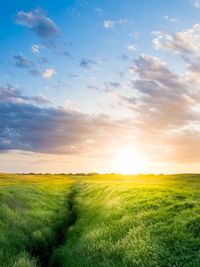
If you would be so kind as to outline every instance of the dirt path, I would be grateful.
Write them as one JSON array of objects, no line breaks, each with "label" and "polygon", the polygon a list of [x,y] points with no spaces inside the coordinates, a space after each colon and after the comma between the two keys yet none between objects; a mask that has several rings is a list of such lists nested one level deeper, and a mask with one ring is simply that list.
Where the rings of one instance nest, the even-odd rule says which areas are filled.
[{"label": "dirt path", "polygon": [[55,259],[54,254],[58,248],[59,249],[64,243],[67,235],[68,230],[75,224],[77,217],[77,215],[74,206],[74,200],[77,194],[77,187],[76,183],[72,185],[70,189],[70,193],[68,194],[67,199],[66,207],[68,207],[68,209],[66,209],[66,216],[63,220],[62,224],[59,227],[55,232],[55,237],[53,241],[49,246],[47,250],[45,252],[43,249],[39,249],[41,244],[38,244],[38,247],[36,251],[31,253],[33,257],[35,257],[36,258],[38,262],[38,266],[43,267],[59,267],[59,266]]}]

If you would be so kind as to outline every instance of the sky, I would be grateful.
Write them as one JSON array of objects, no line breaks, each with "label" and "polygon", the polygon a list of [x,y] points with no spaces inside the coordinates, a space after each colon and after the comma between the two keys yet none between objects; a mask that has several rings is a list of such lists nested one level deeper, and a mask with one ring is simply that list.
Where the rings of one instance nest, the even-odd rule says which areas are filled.
[{"label": "sky", "polygon": [[75,173],[79,172],[122,173],[188,173],[200,172],[200,17],[200,0],[171,0],[167,1],[153,0],[92,0],[62,0],[56,1],[34,0],[3,0],[0,4],[0,20],[1,26],[0,41],[0,172],[30,172]]}]

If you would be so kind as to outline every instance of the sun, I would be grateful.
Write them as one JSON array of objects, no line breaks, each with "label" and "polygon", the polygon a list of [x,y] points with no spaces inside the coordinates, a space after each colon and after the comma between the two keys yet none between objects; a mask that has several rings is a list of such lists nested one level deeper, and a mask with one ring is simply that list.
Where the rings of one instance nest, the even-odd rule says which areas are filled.
[{"label": "sun", "polygon": [[134,149],[128,148],[122,148],[117,151],[116,151],[114,155],[111,163],[112,165],[112,169],[113,169],[115,173],[124,174],[129,174],[144,173],[146,169],[147,165],[147,161],[142,155],[140,152]]}]

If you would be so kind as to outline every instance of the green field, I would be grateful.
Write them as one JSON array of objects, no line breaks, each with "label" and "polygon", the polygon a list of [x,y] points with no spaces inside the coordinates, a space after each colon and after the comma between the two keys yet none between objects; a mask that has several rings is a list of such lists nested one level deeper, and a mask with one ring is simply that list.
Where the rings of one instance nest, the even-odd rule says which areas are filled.
[{"label": "green field", "polygon": [[10,175],[0,174],[0,267],[31,267],[35,266],[66,267],[148,267],[155,267],[176,266],[185,267],[200,266],[200,175],[144,175],[132,176],[110,175]]},{"label": "green field", "polygon": [[59,176],[43,175],[42,176],[32,175],[6,175],[2,174],[0,177],[0,267],[28,267],[44,265],[46,264],[55,246],[57,246],[63,231],[68,222],[69,214],[69,205],[70,191],[69,189],[72,182],[70,178]]}]

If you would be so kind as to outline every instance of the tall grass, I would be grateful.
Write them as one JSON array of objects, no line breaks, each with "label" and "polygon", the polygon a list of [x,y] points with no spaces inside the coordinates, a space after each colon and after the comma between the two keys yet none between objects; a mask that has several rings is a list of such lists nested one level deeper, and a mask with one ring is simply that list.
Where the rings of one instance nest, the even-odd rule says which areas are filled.
[{"label": "tall grass", "polygon": [[65,245],[61,246],[54,254],[51,266],[56,267],[149,267],[170,267],[174,266],[185,267],[200,267],[200,175],[148,176],[125,176],[109,175],[103,176],[84,177],[77,186],[78,194],[76,195],[74,207],[77,214],[77,220],[73,227],[69,230],[65,241]]},{"label": "tall grass", "polygon": [[62,267],[176,267],[200,267],[200,175],[177,175],[169,176],[161,175],[157,176],[153,175],[124,176],[118,175],[78,175],[74,176],[56,175],[8,175],[0,174],[0,267],[37,267],[41,266]]},{"label": "tall grass", "polygon": [[67,198],[72,180],[66,176],[54,175],[9,175],[1,174],[0,177],[0,267],[33,267],[47,264],[49,258],[54,246],[56,245],[57,241],[63,233],[60,232],[68,217],[68,203]]}]

